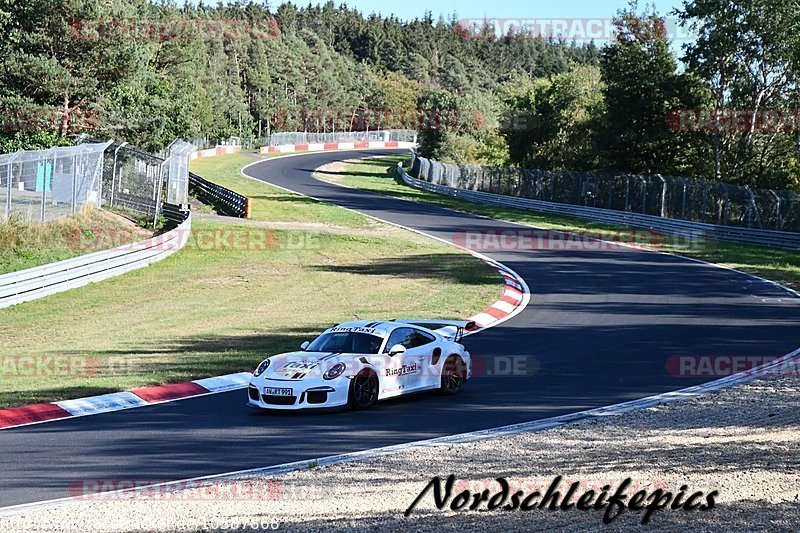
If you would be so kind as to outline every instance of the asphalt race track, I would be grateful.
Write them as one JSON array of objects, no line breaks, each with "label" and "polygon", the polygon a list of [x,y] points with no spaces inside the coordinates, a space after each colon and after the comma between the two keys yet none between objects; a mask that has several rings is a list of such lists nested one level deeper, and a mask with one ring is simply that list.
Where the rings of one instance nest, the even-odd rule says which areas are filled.
[{"label": "asphalt race track", "polygon": [[[800,299],[777,287],[742,274],[666,255],[619,247],[606,250],[555,250],[509,251],[487,254],[521,274],[532,290],[529,308],[501,325],[464,340],[469,351],[480,356],[489,371],[503,370],[511,360],[523,361],[527,375],[478,376],[456,397],[422,395],[377,405],[372,411],[295,415],[253,415],[245,406],[244,390],[119,412],[0,431],[0,507],[69,496],[69,486],[84,479],[165,481],[266,466],[539,419],[652,395],[714,379],[677,377],[667,372],[666,363],[672,355],[784,355],[800,347]],[[266,161],[248,168],[249,176],[446,239],[461,231],[520,228],[514,225],[322,183],[310,177],[315,168],[332,161],[390,151],[318,153]],[[414,267],[399,258],[395,266]]]}]

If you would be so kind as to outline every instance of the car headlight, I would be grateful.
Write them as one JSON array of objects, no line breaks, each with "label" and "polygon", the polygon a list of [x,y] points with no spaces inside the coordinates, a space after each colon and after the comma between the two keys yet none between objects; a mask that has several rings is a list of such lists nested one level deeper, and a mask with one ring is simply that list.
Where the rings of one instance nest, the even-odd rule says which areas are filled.
[{"label": "car headlight", "polygon": [[343,363],[338,363],[327,370],[323,376],[323,378],[327,380],[331,380],[339,377],[345,370],[347,366]]},{"label": "car headlight", "polygon": [[264,373],[270,365],[270,361],[271,360],[267,359],[260,363],[254,373],[254,377],[257,377]]}]

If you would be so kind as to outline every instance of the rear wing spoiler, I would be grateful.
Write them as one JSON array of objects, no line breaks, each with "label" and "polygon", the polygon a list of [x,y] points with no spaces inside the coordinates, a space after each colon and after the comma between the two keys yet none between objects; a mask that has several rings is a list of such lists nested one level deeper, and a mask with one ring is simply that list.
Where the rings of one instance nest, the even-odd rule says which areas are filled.
[{"label": "rear wing spoiler", "polygon": [[460,342],[464,335],[464,331],[471,331],[477,328],[477,324],[473,321],[464,321],[433,319],[397,319],[393,321],[417,326],[431,330],[454,342]]}]

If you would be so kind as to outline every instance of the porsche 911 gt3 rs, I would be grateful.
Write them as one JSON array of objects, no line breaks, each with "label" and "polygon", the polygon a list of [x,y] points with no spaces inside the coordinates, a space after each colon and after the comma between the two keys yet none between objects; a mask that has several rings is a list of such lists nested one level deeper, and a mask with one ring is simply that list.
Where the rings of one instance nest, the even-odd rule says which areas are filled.
[{"label": "porsche 911 gt3 rs", "polygon": [[435,320],[394,320],[390,321],[357,321],[340,324],[328,329],[312,342],[303,342],[301,351],[271,356],[260,363],[254,372],[248,388],[248,406],[257,409],[295,410],[315,408],[351,407],[355,409],[367,409],[378,401],[407,394],[430,390],[439,390],[445,394],[455,394],[471,376],[471,360],[469,352],[460,343],[464,330],[474,328],[474,322]]}]

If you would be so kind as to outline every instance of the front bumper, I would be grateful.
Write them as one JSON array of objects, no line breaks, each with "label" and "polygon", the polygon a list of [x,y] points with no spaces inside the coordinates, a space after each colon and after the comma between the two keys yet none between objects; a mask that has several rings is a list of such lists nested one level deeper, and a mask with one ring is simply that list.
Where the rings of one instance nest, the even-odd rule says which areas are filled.
[{"label": "front bumper", "polygon": [[[342,377],[328,382],[280,381],[261,379],[252,381],[248,387],[248,406],[256,409],[271,410],[296,410],[322,408],[340,407],[348,405],[349,379]],[[265,394],[265,388],[292,388],[292,396],[273,396]]]}]

